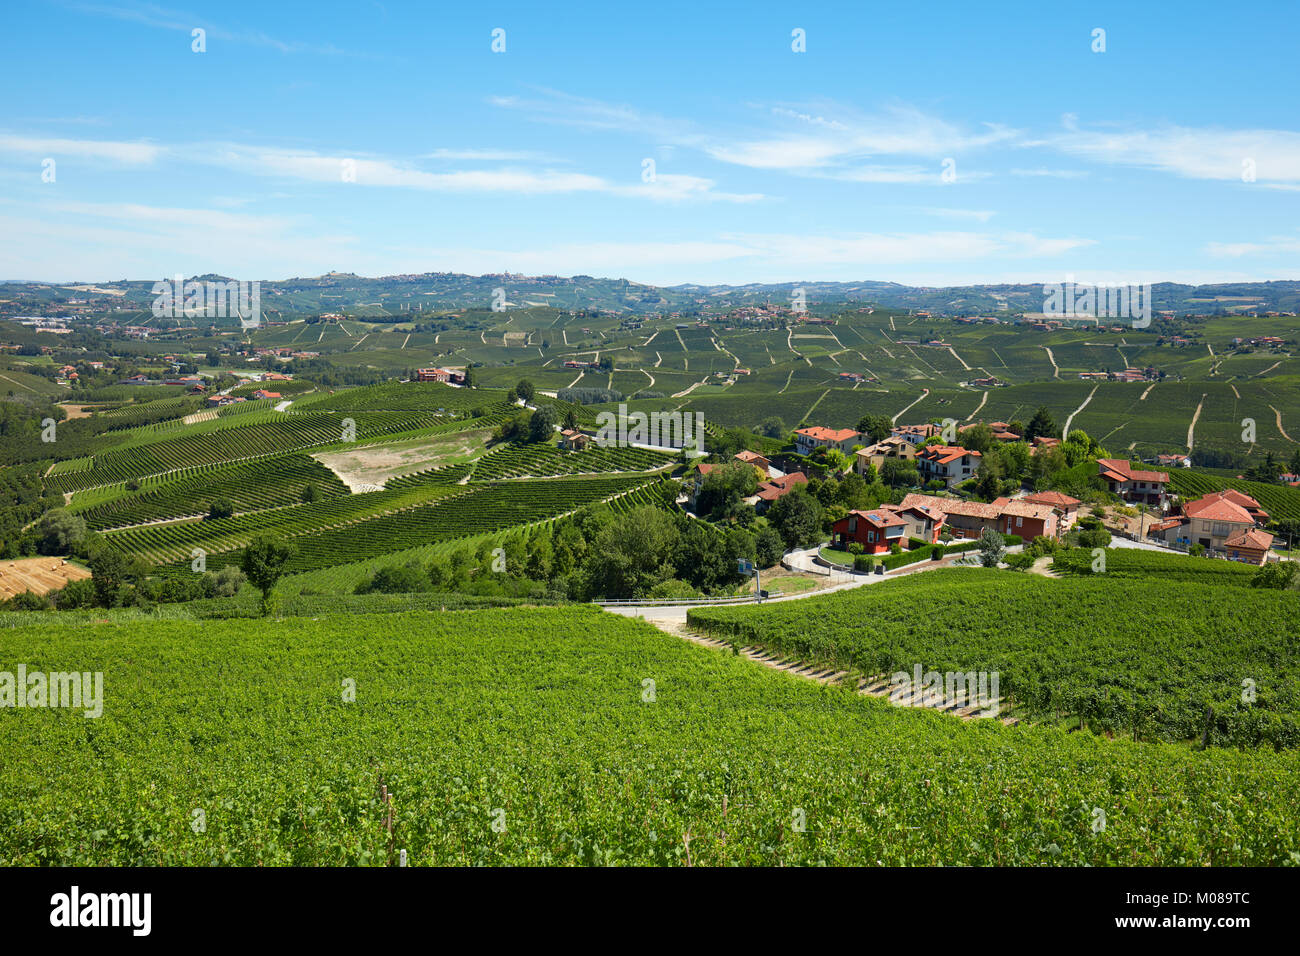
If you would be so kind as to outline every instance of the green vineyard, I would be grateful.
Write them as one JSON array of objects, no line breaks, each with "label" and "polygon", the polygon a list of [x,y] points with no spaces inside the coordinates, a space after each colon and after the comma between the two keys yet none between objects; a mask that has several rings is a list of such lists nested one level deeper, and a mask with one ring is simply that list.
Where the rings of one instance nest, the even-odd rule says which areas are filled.
[{"label": "green vineyard", "polygon": [[[1150,576],[1097,575],[1057,580],[976,569],[941,570],[829,596],[765,606],[691,609],[689,625],[729,640],[759,645],[806,661],[852,667],[869,676],[911,670],[917,662],[937,672],[999,671],[1002,691],[1014,714],[1035,720],[1075,718],[1094,731],[1142,740],[1183,741],[1200,738],[1209,724],[1213,743],[1247,747],[1300,749],[1300,625],[1294,594],[1163,578],[1153,591]],[[1258,700],[1244,702],[1241,689],[1248,678],[1258,690]]]},{"label": "green vineyard", "polygon": [[[817,685],[664,634],[641,622],[572,607],[293,618],[281,621],[207,621],[198,641],[191,621],[144,621],[91,628],[42,623],[7,632],[7,652],[34,668],[103,671],[107,703],[97,721],[47,708],[8,721],[0,746],[0,863],[7,865],[385,865],[405,850],[408,865],[1168,865],[1268,865],[1300,862],[1300,836],[1290,795],[1300,791],[1300,756],[1102,740],[1096,735],[959,720]],[[381,787],[392,795],[393,825],[387,827]],[[194,808],[206,811],[203,832],[191,826]],[[1099,807],[1108,819],[1103,832],[1092,826]]]}]

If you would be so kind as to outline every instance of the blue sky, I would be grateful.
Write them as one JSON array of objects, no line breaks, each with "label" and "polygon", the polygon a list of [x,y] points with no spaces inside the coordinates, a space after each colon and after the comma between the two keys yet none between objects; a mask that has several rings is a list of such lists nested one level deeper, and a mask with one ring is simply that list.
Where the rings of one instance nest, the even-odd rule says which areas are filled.
[{"label": "blue sky", "polygon": [[[1216,281],[1300,278],[1300,113],[1296,107],[1300,9],[1294,0],[1230,9],[1210,3],[706,4],[213,3],[180,7],[109,0],[43,3],[7,0],[0,43],[8,81],[0,109],[0,278],[105,281],[215,272],[251,280],[346,271],[367,275],[440,271],[616,276],[653,283],[877,279],[928,285],[1015,281]],[[193,52],[193,29],[205,29],[206,52]],[[806,52],[793,52],[793,30],[804,30]],[[504,30],[505,53],[491,50],[496,28]],[[1093,52],[1095,29],[1105,30],[1105,52]]]}]

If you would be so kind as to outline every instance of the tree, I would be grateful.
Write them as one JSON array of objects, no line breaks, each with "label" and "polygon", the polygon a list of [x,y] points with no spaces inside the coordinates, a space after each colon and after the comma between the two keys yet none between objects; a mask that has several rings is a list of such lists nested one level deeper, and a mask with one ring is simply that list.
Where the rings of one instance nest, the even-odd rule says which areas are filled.
[{"label": "tree", "polygon": [[866,414],[861,418],[857,426],[857,431],[869,437],[873,443],[878,443],[891,435],[894,422],[886,415]]},{"label": "tree", "polygon": [[50,555],[68,554],[85,539],[87,531],[85,520],[81,516],[72,514],[61,508],[56,508],[45,513],[38,524],[37,533],[39,535],[38,550],[41,554]]},{"label": "tree", "polygon": [[1000,495],[1001,491],[1002,469],[1001,463],[996,456],[989,456],[983,460],[977,472],[974,490],[975,496],[984,501],[992,501]]},{"label": "tree", "polygon": [[1264,564],[1255,573],[1251,581],[1251,587],[1260,588],[1286,590],[1300,587],[1300,565],[1293,561],[1278,561]]},{"label": "tree", "polygon": [[988,568],[997,567],[1005,553],[1004,538],[998,533],[986,527],[981,533],[979,540],[978,549],[982,566]]},{"label": "tree", "polygon": [[544,404],[533,414],[529,422],[528,431],[528,439],[533,442],[542,442],[552,440],[560,420],[560,413],[556,406],[549,404]]},{"label": "tree", "polygon": [[919,484],[919,474],[916,464],[912,461],[894,458],[886,458],[881,465],[880,474],[880,479],[884,484],[894,488],[901,487],[912,487]]},{"label": "tree", "polygon": [[696,501],[696,513],[717,518],[730,516],[742,499],[755,493],[757,486],[757,475],[755,469],[747,463],[733,460],[711,470],[704,478]]},{"label": "tree", "polygon": [[265,536],[259,536],[247,545],[241,557],[241,568],[249,581],[262,592],[261,611],[264,616],[270,612],[271,598],[275,585],[283,574],[285,566],[294,553],[292,547]]},{"label": "tree", "polygon": [[762,569],[770,568],[779,562],[784,552],[784,543],[778,530],[769,524],[759,531],[756,539],[755,560],[756,565]]},{"label": "tree", "polygon": [[535,393],[535,389],[531,381],[525,379],[518,382],[514,390],[517,396],[526,403],[531,403]]},{"label": "tree", "polygon": [[1050,411],[1044,406],[1040,405],[1031,420],[1024,435],[1026,441],[1032,443],[1035,437],[1056,437],[1056,427]]},{"label": "tree", "polygon": [[301,500],[305,503],[309,503],[318,500],[319,496],[319,491],[317,487],[314,483],[309,483],[302,491]]},{"label": "tree", "polygon": [[959,439],[961,446],[969,450],[978,451],[982,454],[988,451],[995,446],[996,442],[992,428],[986,424],[981,423],[968,427],[961,432]]},{"label": "tree", "polygon": [[228,499],[217,499],[210,503],[208,515],[209,519],[221,519],[233,517],[234,509],[233,505]]},{"label": "tree", "polygon": [[788,548],[807,547],[818,543],[821,539],[822,505],[804,487],[797,486],[777,499],[768,510],[768,518],[777,529]]},{"label": "tree", "polygon": [[1300,475],[1300,448],[1297,448],[1292,455],[1289,464],[1289,472],[1294,475]]},{"label": "tree", "polygon": [[124,604],[131,585],[139,580],[144,571],[143,564],[136,558],[106,546],[100,548],[90,562],[93,584],[98,603],[105,607],[115,607]]},{"label": "tree", "polygon": [[759,427],[759,433],[764,436],[771,438],[783,438],[787,432],[787,427],[781,418],[774,416],[769,416],[763,420]]},{"label": "tree", "polygon": [[591,543],[586,568],[592,589],[597,593],[611,598],[640,596],[673,575],[673,559],[679,537],[677,526],[669,514],[653,506],[643,506],[633,510],[601,528]]}]

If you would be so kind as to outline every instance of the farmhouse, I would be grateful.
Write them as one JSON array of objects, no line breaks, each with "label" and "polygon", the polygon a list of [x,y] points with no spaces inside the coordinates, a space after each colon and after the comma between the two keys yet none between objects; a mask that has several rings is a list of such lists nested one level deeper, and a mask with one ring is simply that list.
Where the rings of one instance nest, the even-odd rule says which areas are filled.
[{"label": "farmhouse", "polygon": [[1098,459],[1099,475],[1107,482],[1108,490],[1127,501],[1136,502],[1160,506],[1164,500],[1166,486],[1169,480],[1168,473],[1155,471],[1134,470],[1129,461],[1116,459]]},{"label": "farmhouse", "polygon": [[579,451],[588,447],[589,442],[593,439],[590,436],[576,429],[565,429],[561,431],[559,444],[562,449],[569,450]]},{"label": "farmhouse", "polygon": [[416,377],[416,381],[421,382],[439,382],[446,383],[450,382],[453,374],[450,370],[442,368],[423,368],[417,370]]}]

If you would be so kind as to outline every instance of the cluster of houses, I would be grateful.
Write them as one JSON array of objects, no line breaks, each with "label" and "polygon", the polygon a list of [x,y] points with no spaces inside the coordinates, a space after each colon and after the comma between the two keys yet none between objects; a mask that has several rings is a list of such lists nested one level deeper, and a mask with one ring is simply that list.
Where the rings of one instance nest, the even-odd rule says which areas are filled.
[{"label": "cluster of houses", "polygon": [[895,543],[906,550],[912,538],[929,544],[937,543],[945,526],[955,539],[975,539],[987,530],[1028,540],[1038,536],[1057,538],[1074,525],[1081,501],[1058,492],[1044,492],[1019,498],[1000,497],[989,503],[915,493],[907,494],[900,504],[884,504],[874,509],[853,511],[832,526],[832,545],[842,549],[855,542],[868,554],[887,553]]},{"label": "cluster of houses", "polygon": [[1091,381],[1107,381],[1130,382],[1154,381],[1160,379],[1160,373],[1153,367],[1149,366],[1141,369],[1135,368],[1127,368],[1121,371],[1078,372],[1080,380]]}]

